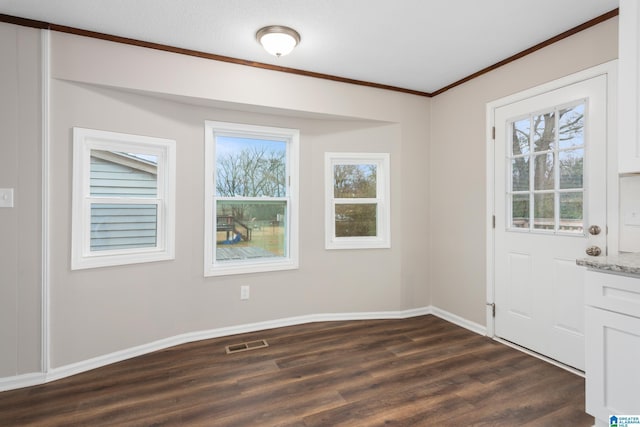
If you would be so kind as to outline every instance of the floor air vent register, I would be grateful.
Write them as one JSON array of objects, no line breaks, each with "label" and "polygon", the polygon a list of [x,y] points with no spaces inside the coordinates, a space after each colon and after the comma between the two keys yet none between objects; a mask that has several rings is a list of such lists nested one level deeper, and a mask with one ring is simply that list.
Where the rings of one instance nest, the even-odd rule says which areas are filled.
[{"label": "floor air vent register", "polygon": [[257,340],[243,343],[230,345],[226,346],[226,353],[229,354],[241,352],[251,350],[268,347],[269,346],[266,340]]}]

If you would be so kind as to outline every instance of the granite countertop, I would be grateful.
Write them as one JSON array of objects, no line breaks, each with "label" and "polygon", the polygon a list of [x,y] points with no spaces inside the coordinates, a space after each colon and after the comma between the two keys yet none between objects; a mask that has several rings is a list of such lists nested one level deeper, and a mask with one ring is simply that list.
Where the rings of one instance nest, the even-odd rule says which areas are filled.
[{"label": "granite countertop", "polygon": [[595,257],[583,258],[576,261],[577,265],[584,266],[593,269],[603,271],[608,271],[617,273],[634,274],[640,275],[640,253],[624,253],[615,256]]}]

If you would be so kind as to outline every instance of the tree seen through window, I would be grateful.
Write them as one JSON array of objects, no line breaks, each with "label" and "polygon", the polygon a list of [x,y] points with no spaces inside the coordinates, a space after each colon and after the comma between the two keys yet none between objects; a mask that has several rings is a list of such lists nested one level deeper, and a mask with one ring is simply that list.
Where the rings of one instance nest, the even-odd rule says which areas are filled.
[{"label": "tree seen through window", "polygon": [[285,224],[287,209],[287,192],[286,183],[287,175],[286,160],[287,150],[285,141],[219,136],[216,140],[216,165],[215,182],[216,204],[216,259],[220,261],[251,258],[284,257],[286,252],[285,235]]},{"label": "tree seen through window", "polygon": [[583,185],[584,163],[584,124],[585,102],[566,108],[559,108],[539,114],[534,114],[511,123],[511,155],[508,160],[511,172],[511,227],[520,228],[574,232],[583,232]]}]

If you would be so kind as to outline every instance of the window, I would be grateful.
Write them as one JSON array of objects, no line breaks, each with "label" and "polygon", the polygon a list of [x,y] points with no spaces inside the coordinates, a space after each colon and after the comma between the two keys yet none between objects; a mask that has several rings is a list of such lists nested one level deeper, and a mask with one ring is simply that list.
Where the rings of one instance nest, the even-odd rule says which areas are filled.
[{"label": "window", "polygon": [[175,141],[164,139],[79,128],[73,128],[73,171],[72,246],[71,269],[79,269],[174,259],[175,171]]},{"label": "window", "polygon": [[507,195],[510,201],[509,206],[508,224],[509,230],[584,235],[584,131],[585,100],[575,103],[519,118],[509,123],[510,140],[507,167],[511,176]]},{"label": "window", "polygon": [[298,268],[297,217],[299,130],[207,121],[205,141],[205,276],[284,270]]},{"label": "window", "polygon": [[389,153],[325,153],[326,233],[325,247],[329,249],[390,248]]}]

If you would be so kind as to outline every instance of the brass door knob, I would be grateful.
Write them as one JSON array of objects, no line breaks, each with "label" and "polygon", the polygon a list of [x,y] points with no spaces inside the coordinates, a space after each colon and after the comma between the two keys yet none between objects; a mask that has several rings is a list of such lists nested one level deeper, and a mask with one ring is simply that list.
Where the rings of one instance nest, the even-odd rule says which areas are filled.
[{"label": "brass door knob", "polygon": [[601,228],[597,225],[591,225],[588,229],[589,233],[592,235],[596,235],[600,234],[601,230]]},{"label": "brass door knob", "polygon": [[598,246],[590,246],[585,251],[587,255],[592,256],[598,256],[600,255],[602,251],[601,250]]}]

